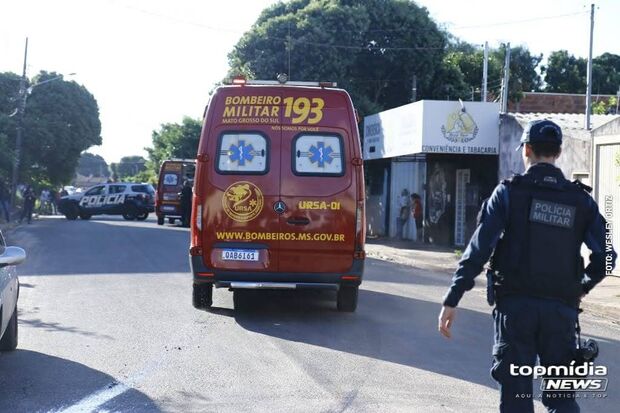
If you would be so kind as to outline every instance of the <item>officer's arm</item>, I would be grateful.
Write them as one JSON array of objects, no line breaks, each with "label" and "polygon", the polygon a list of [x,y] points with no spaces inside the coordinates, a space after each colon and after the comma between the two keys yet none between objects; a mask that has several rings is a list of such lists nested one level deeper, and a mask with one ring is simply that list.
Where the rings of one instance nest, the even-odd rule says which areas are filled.
[{"label": "officer's arm", "polygon": [[588,278],[583,283],[584,292],[587,293],[606,276],[606,268],[614,268],[617,255],[613,248],[611,242],[606,243],[607,235],[607,222],[599,212],[597,204],[591,199],[590,211],[592,218],[586,231],[585,242],[591,253],[589,257],[589,263],[584,272]]},{"label": "officer's arm", "polygon": [[464,292],[473,288],[475,277],[479,275],[489,258],[506,226],[508,210],[508,189],[506,185],[500,184],[495,189],[492,195],[483,205],[480,218],[480,222],[471,239],[461,259],[454,275],[450,289],[444,298],[443,306],[456,307]]}]

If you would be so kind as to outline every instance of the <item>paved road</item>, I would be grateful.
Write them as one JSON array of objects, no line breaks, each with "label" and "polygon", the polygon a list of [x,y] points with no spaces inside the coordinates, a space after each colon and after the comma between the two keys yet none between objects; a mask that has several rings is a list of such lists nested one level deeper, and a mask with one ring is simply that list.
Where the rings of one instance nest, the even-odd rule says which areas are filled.
[{"label": "paved road", "polygon": [[[451,342],[435,333],[438,304],[448,281],[445,275],[369,259],[357,313],[344,315],[335,311],[334,295],[326,292],[246,294],[242,311],[234,311],[230,291],[216,290],[212,312],[196,311],[191,305],[191,283],[186,256],[189,234],[185,229],[170,226],[158,227],[152,220],[131,223],[113,217],[73,222],[50,217],[8,233],[8,243],[26,248],[30,258],[21,268],[20,343],[17,352],[0,354],[0,412],[152,412],[496,412],[497,390],[488,375],[492,332],[490,313],[479,288],[466,296],[459,311]],[[583,412],[606,412],[620,401],[618,390],[620,363],[620,328],[611,322],[584,317],[585,331],[601,341],[602,360],[610,369],[610,391],[606,400],[582,400]]]}]

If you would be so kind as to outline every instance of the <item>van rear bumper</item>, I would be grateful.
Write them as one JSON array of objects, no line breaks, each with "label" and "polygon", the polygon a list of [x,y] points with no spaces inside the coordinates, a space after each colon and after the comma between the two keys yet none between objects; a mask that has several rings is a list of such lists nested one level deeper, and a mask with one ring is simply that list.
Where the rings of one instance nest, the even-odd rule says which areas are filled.
[{"label": "van rear bumper", "polygon": [[[266,272],[241,272],[214,270],[204,266],[202,256],[190,256],[190,266],[193,276],[194,284],[207,283],[213,284],[217,287],[234,288],[271,289],[294,288],[336,288],[340,285],[360,285],[363,277],[364,265],[364,259],[354,259],[352,266],[348,271],[341,273],[288,273]],[[353,280],[349,279],[343,280],[342,276],[355,276],[360,278]]]}]

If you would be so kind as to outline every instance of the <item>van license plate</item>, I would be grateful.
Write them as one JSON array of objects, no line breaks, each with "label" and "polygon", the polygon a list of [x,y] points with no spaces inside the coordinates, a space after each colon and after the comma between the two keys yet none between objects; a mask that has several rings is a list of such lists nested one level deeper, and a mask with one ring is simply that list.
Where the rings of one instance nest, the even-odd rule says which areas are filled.
[{"label": "van license plate", "polygon": [[161,208],[163,211],[174,212],[176,208],[173,206],[162,206]]},{"label": "van license plate", "polygon": [[259,250],[252,250],[230,249],[226,249],[222,251],[222,259],[229,261],[259,261]]}]

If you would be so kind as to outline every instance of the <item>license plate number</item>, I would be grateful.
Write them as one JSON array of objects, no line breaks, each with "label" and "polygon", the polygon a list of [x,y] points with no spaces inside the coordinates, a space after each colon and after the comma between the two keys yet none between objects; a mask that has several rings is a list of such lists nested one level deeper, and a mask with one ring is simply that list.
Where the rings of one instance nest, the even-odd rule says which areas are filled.
[{"label": "license plate number", "polygon": [[227,249],[222,251],[222,259],[228,261],[259,261],[259,254],[258,250],[247,250],[231,249]]},{"label": "license plate number", "polygon": [[162,210],[165,211],[175,211],[175,207],[173,206],[162,206]]}]

